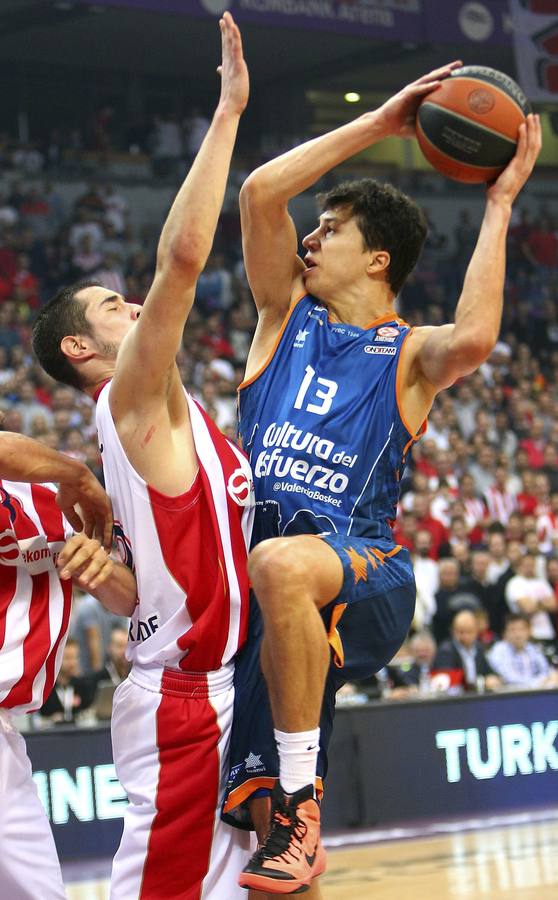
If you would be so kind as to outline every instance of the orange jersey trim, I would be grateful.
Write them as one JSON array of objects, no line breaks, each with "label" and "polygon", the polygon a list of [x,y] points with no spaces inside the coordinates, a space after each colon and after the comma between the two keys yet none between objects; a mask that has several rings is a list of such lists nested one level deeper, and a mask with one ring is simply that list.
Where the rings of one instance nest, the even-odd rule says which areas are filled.
[{"label": "orange jersey trim", "polygon": [[[252,794],[257,790],[263,788],[268,789],[272,791],[278,779],[274,777],[263,776],[253,778],[245,782],[230,793],[223,808],[223,812],[227,813],[249,800]],[[323,781],[320,777],[316,776],[315,783],[316,792],[318,800],[321,800],[324,792],[323,787]]]},{"label": "orange jersey trim", "polygon": [[409,425],[403,413],[401,395],[401,363],[408,339],[413,332],[414,328],[411,328],[409,332],[405,337],[402,343],[397,367],[396,382],[396,401],[399,414],[404,426],[410,435],[410,439],[405,446],[402,455],[404,458],[410,446],[424,435],[427,429],[428,420],[425,419],[416,433]]},{"label": "orange jersey trim", "polygon": [[281,326],[272,348],[267,358],[257,371],[249,378],[244,380],[236,390],[240,391],[256,381],[269,365],[275,354],[278,346],[289,321],[293,313],[295,308],[308,294],[305,292],[294,301],[289,308]]}]

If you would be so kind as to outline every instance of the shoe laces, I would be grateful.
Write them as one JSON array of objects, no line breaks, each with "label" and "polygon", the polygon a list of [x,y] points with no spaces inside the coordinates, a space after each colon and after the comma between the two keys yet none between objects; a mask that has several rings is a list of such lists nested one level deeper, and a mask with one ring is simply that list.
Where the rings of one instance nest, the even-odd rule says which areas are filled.
[{"label": "shoe laces", "polygon": [[[281,858],[288,863],[288,855],[298,860],[302,851],[302,842],[308,830],[306,823],[298,817],[295,810],[290,810],[285,804],[280,804],[274,811],[272,818],[270,833],[262,846],[257,852],[261,859]],[[293,837],[297,839],[293,842]]]}]

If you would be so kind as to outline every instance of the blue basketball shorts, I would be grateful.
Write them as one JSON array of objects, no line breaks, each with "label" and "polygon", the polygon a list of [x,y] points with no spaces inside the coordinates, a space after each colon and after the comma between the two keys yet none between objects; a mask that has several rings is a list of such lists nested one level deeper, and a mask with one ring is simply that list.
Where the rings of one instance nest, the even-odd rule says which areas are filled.
[{"label": "blue basketball shorts", "polygon": [[[326,681],[320,724],[320,744],[316,787],[320,797],[327,770],[327,750],[333,727],[336,691],[347,681],[365,678],[377,672],[391,660],[406,638],[414,615],[416,592],[412,564],[407,550],[383,539],[355,538],[337,534],[319,536],[338,554],[343,566],[344,577],[341,592],[321,613],[331,648],[331,663]],[[230,755],[230,771],[223,808],[223,818],[231,824],[246,828],[252,827],[247,805],[248,799],[270,793],[278,776],[279,765],[267,688],[260,666],[260,649],[263,630],[262,618],[256,599],[251,597],[248,640],[237,657],[235,675],[235,703]]]}]

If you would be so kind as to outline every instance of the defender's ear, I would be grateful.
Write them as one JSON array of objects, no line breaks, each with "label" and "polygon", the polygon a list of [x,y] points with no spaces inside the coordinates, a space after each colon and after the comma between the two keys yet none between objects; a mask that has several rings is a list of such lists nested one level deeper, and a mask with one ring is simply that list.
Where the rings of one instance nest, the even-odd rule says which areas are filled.
[{"label": "defender's ear", "polygon": [[368,274],[373,275],[379,274],[381,272],[385,272],[389,267],[391,260],[389,252],[385,250],[378,250],[376,251],[372,251],[369,263],[367,267]]},{"label": "defender's ear", "polygon": [[60,346],[62,352],[67,359],[71,362],[84,362],[93,357],[95,353],[94,349],[90,346],[85,338],[78,336],[65,336],[62,340]]}]

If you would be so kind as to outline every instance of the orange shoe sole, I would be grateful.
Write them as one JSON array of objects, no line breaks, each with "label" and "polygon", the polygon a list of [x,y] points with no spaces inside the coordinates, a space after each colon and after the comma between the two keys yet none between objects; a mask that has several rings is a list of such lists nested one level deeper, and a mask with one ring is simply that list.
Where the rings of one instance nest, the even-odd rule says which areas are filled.
[{"label": "orange shoe sole", "polygon": [[242,872],[239,877],[238,883],[241,887],[274,894],[299,894],[309,890],[312,880],[325,872],[327,863],[325,851],[320,841],[313,867],[307,877],[308,878],[287,880],[277,879],[271,876]]}]

